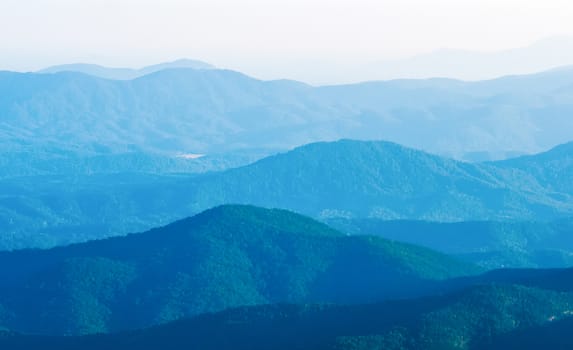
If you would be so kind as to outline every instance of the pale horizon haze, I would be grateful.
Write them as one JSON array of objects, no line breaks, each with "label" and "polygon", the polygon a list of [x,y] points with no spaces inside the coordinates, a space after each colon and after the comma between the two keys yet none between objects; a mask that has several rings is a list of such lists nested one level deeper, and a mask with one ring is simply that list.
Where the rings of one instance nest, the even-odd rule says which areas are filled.
[{"label": "pale horizon haze", "polygon": [[493,52],[529,46],[540,40],[555,37],[573,37],[573,2],[562,0],[529,1],[505,0],[437,0],[397,0],[385,1],[363,0],[292,0],[288,1],[250,0],[238,2],[229,0],[198,0],[192,1],[170,0],[155,1],[147,0],[3,0],[0,5],[0,70],[31,71],[58,64],[81,62],[120,67],[136,67],[183,58],[198,59],[220,67],[238,70],[265,79],[288,78],[306,81],[326,81],[319,71],[402,59],[446,48],[482,52]]}]

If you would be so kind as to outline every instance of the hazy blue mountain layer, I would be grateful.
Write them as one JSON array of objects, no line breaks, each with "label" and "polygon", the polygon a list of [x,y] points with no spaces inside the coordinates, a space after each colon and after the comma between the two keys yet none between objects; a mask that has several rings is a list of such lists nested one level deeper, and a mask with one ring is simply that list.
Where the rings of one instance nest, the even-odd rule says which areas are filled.
[{"label": "hazy blue mountain layer", "polygon": [[505,169],[509,172],[519,169],[536,181],[557,194],[560,193],[573,193],[573,181],[571,181],[571,174],[573,174],[573,142],[569,142],[558,146],[546,152],[534,155],[521,157],[493,163],[497,167]]},{"label": "hazy blue mountain layer", "polygon": [[552,71],[533,75],[509,77],[474,83],[440,79],[390,81],[326,87],[313,87],[293,81],[260,81],[233,71],[183,68],[161,70],[136,79],[124,81],[108,80],[73,72],[46,74],[0,72],[0,149],[4,152],[28,152],[48,147],[64,150],[119,153],[133,150],[158,153],[218,153],[248,148],[287,149],[311,142],[333,140],[341,138],[366,139],[384,139],[444,155],[475,160],[506,157],[510,155],[538,152],[573,139],[573,122],[569,116],[573,110],[573,70]]},{"label": "hazy blue mountain layer", "polygon": [[177,173],[196,174],[224,170],[246,165],[276,152],[272,150],[259,150],[253,149],[228,153],[204,155],[196,154],[178,154],[170,155],[141,152],[127,152],[106,154],[74,152],[63,152],[52,149],[45,149],[32,152],[21,152],[3,153],[0,159],[0,179],[34,176],[47,176],[78,177],[87,175],[104,174],[138,173],[145,174],[172,174]]},{"label": "hazy blue mountain layer", "polygon": [[413,56],[390,60],[385,60],[357,65],[337,65],[333,62],[327,66],[323,62],[317,63],[311,72],[305,72],[306,78],[321,82],[381,80],[412,78],[424,78],[439,77],[466,80],[480,80],[493,79],[503,76],[529,74],[554,69],[568,69],[573,61],[573,37],[569,36],[546,38],[538,41],[527,47],[513,48],[506,50],[486,52],[445,48]]},{"label": "hazy blue mountain layer", "polygon": [[[284,208],[324,220],[334,218],[376,218],[388,220],[422,220],[450,222],[471,220],[520,221],[544,221],[573,215],[573,194],[566,185],[558,188],[546,181],[548,176],[566,179],[567,167],[560,176],[558,166],[539,167],[539,173],[531,173],[524,166],[509,167],[507,162],[498,163],[474,164],[443,158],[387,142],[344,141],[310,144],[286,153],[266,158],[250,165],[221,172],[198,175],[160,175],[128,174],[58,177],[33,177],[0,180],[0,228],[2,232],[0,246],[8,248],[52,245],[144,230],[188,216],[217,205],[232,203]],[[543,155],[557,165],[560,159],[560,147]]]},{"label": "hazy blue mountain layer", "polygon": [[0,264],[8,268],[0,270],[0,326],[11,330],[38,334],[86,334],[138,328],[213,311],[220,311],[230,307],[279,303],[363,303],[428,294],[434,291],[441,280],[478,273],[480,269],[428,249],[390,241],[377,237],[347,236],[311,219],[283,210],[270,210],[247,206],[222,206],[170,225],[143,233],[47,250],[28,250],[0,253]]},{"label": "hazy blue mountain layer", "polygon": [[181,68],[198,69],[215,69],[215,67],[207,63],[195,60],[187,59],[181,59],[175,61],[144,67],[140,69],[124,68],[114,68],[106,67],[94,64],[85,64],[81,63],[75,64],[67,64],[49,67],[38,71],[38,73],[51,74],[65,72],[74,72],[86,74],[105,79],[124,80],[131,80],[150,74],[167,69],[177,69]]}]

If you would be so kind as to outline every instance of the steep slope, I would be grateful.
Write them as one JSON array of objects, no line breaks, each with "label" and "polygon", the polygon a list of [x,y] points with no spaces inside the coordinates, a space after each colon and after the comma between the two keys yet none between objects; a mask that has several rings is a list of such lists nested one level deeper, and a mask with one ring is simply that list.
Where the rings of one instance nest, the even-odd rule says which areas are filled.
[{"label": "steep slope", "polygon": [[388,239],[401,241],[423,246],[448,254],[457,255],[460,259],[468,260],[488,268],[521,267],[565,267],[573,265],[573,241],[571,240],[573,231],[573,220],[568,219],[551,222],[507,222],[485,221],[450,223],[443,223],[420,221],[389,221],[378,219],[351,219],[337,218],[326,221],[330,225],[346,233],[376,235]]},{"label": "steep slope", "polygon": [[[203,315],[196,318],[146,330],[112,335],[75,338],[19,337],[8,334],[0,339],[0,345],[12,349],[33,349],[36,345],[45,349],[123,349],[127,348],[150,349],[185,349],[189,348],[210,349],[328,349],[335,350],[410,349],[491,349],[502,343],[502,336],[547,325],[549,319],[562,320],[573,306],[573,294],[561,293],[512,285],[491,285],[471,288],[462,292],[433,298],[369,305],[347,306],[311,306],[278,305],[253,307],[231,310],[216,314]],[[558,343],[558,339],[546,339],[551,343]]]},{"label": "steep slope", "polygon": [[521,157],[504,161],[493,162],[494,166],[510,171],[517,169],[522,171],[532,177],[539,183],[556,193],[562,193],[573,194],[573,183],[569,177],[573,172],[573,141],[556,147],[546,152],[534,155]]},{"label": "steep slope", "polygon": [[246,206],[222,206],[150,232],[43,251],[31,250],[0,254],[0,265],[12,267],[0,270],[0,303],[5,316],[0,324],[8,329],[32,333],[59,334],[86,334],[142,327],[199,314],[238,306],[284,302],[295,303],[363,303],[391,298],[421,295],[433,291],[438,280],[478,272],[476,268],[430,250],[388,241],[374,237],[348,237],[314,220],[281,210],[269,210]]}]

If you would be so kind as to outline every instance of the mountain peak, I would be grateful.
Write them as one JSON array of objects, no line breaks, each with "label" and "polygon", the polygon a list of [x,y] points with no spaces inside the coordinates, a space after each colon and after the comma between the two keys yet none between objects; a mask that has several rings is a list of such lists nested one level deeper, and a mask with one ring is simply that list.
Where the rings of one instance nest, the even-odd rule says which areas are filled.
[{"label": "mountain peak", "polygon": [[205,62],[184,58],[173,61],[162,63],[154,65],[144,67],[138,70],[142,76],[144,75],[167,69],[182,68],[202,70],[203,69],[215,69],[215,67]]},{"label": "mountain peak", "polygon": [[[284,210],[266,209],[240,205],[224,205],[206,211],[189,219],[144,233],[47,250],[22,251],[0,254],[0,264],[14,267],[0,271],[0,310],[8,309],[34,321],[24,325],[13,322],[6,324],[8,329],[29,333],[60,334],[85,334],[136,328],[239,306],[278,303],[353,303],[387,299],[423,293],[440,280],[480,272],[475,267],[430,250],[373,237],[349,237],[314,220]],[[18,303],[5,294],[12,290],[24,290],[23,295],[38,295],[27,303]],[[83,300],[93,300],[100,307],[94,308]],[[125,319],[125,314],[138,316],[132,319]],[[129,289],[129,297],[122,293]]]},{"label": "mountain peak", "polygon": [[[345,158],[349,165],[354,161],[359,162],[363,165],[374,166],[376,163],[381,164],[390,161],[395,161],[399,162],[406,161],[412,161],[412,159],[424,159],[437,161],[452,162],[452,160],[435,155],[419,150],[388,141],[369,141],[346,139],[329,142],[317,142],[298,147],[293,150],[291,154],[306,154],[311,159],[319,158],[332,160],[332,158]],[[368,165],[362,161],[370,159],[375,163]]]},{"label": "mountain peak", "polygon": [[[288,232],[295,232],[307,235],[330,236],[340,236],[342,234],[326,225],[308,217],[283,209],[271,209],[263,208],[251,205],[233,204],[225,204],[204,211],[196,216],[185,219],[173,225],[183,225],[193,227],[209,227],[211,232],[225,232],[231,222],[234,226],[234,231],[247,231],[255,229],[270,229],[274,231],[284,231],[288,228]],[[215,227],[219,227],[222,230],[211,230]]]},{"label": "mountain peak", "polygon": [[571,142],[565,143],[557,146],[548,151],[548,152],[552,152],[562,154],[566,154],[569,156],[573,155],[573,141]]},{"label": "mountain peak", "polygon": [[530,155],[525,155],[520,157],[494,162],[492,164],[508,165],[506,164],[514,165],[520,163],[534,163],[542,161],[558,160],[562,160],[565,158],[569,158],[573,156],[573,142],[568,142],[556,146],[544,152],[536,154]]}]

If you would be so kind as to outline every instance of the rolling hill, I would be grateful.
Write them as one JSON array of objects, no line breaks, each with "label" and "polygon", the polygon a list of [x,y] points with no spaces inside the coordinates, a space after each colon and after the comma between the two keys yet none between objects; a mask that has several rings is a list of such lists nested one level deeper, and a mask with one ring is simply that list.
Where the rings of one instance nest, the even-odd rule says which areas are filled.
[{"label": "rolling hill", "polygon": [[15,331],[38,334],[87,334],[139,328],[205,313],[239,306],[282,303],[363,303],[395,298],[411,297],[433,292],[440,280],[477,273],[478,268],[424,248],[389,241],[375,237],[349,237],[309,218],[281,210],[270,210],[247,206],[222,206],[164,227],[143,233],[47,250],[28,250],[0,253],[0,265],[10,267],[0,271],[0,326]]},{"label": "rolling hill", "polygon": [[449,222],[472,220],[517,221],[546,221],[573,215],[572,193],[555,191],[551,185],[519,168],[510,168],[496,163],[474,164],[444,158],[391,143],[343,140],[339,142],[310,144],[285,153],[265,158],[250,165],[221,172],[198,175],[174,175],[124,174],[58,177],[28,177],[0,181],[0,226],[4,233],[1,246],[5,248],[30,247],[46,247],[58,244],[124,234],[159,226],[221,204],[233,203],[283,208],[324,220],[335,218],[375,218],[387,220],[425,220]]},{"label": "rolling hill", "polygon": [[177,64],[157,67],[143,73],[154,72],[131,80],[109,80],[70,71],[74,67],[62,68],[63,72],[51,74],[0,72],[0,79],[0,141],[0,149],[5,154],[58,154],[103,155],[137,151],[156,154],[193,153],[207,154],[233,152],[248,149],[289,149],[311,142],[336,140],[342,138],[363,139],[383,139],[458,159],[481,160],[507,158],[512,155],[539,152],[573,139],[573,126],[570,118],[573,71],[551,71],[532,75],[509,77],[474,83],[440,79],[373,82],[350,85],[315,87],[292,81],[260,81],[233,71],[212,69],[170,68],[181,66]]},{"label": "rolling hill", "polygon": [[558,194],[545,188],[543,183],[531,179],[528,174],[520,171],[509,172],[488,164],[474,164],[452,160],[387,142],[342,140],[337,142],[309,144],[284,154],[268,157],[251,165],[199,178],[194,187],[198,197],[224,202],[242,203],[287,208],[319,218],[337,217],[374,217],[388,219],[420,219],[438,221],[455,221],[485,219],[549,218],[569,214],[571,210],[568,193]]},{"label": "rolling hill", "polygon": [[[573,305],[573,294],[512,285],[488,285],[475,287],[444,296],[413,300],[388,302],[380,304],[347,306],[337,305],[280,305],[249,307],[210,314],[149,329],[125,333],[85,337],[54,337],[20,336],[9,333],[0,338],[0,344],[5,348],[26,350],[40,346],[44,349],[123,349],[127,348],[150,349],[182,349],[195,348],[207,350],[212,349],[298,349],[361,350],[384,349],[396,350],[457,349],[495,349],[512,344],[525,344],[524,348],[529,349],[544,340],[549,344],[563,344],[572,339],[563,326],[571,323],[568,315]],[[531,335],[541,335],[543,329],[551,330],[557,328],[558,332],[553,338],[534,339],[529,345],[520,338],[511,337],[523,333],[525,339],[532,339]]]}]

